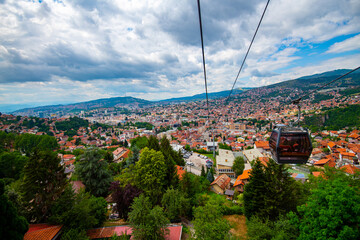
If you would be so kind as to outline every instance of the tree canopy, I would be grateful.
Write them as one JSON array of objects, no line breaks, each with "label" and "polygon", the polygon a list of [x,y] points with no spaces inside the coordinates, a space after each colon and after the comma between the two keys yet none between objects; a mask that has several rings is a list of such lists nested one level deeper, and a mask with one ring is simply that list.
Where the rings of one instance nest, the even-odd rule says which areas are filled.
[{"label": "tree canopy", "polygon": [[296,207],[304,202],[303,194],[304,194],[301,183],[296,182],[290,175],[284,165],[277,164],[271,159],[265,167],[258,159],[253,165],[250,176],[249,183],[245,185],[244,197],[245,209],[245,216],[249,219],[255,215],[263,219],[268,219],[272,221],[276,220],[281,215],[283,215],[291,211],[296,211]]},{"label": "tree canopy", "polygon": [[111,175],[108,169],[108,165],[106,161],[102,159],[102,155],[98,149],[87,149],[80,157],[79,161],[75,167],[76,172],[85,185],[87,191],[88,191],[95,196],[105,196],[108,192],[111,180]]},{"label": "tree canopy", "polygon": [[152,202],[155,203],[159,202],[166,186],[165,184],[165,180],[167,168],[163,154],[154,150],[149,150],[148,148],[144,148],[141,153],[139,161],[136,163],[134,173],[134,178],[137,186],[145,192],[146,196],[149,196]]},{"label": "tree canopy", "polygon": [[298,227],[300,234],[298,239],[350,239],[360,239],[360,232],[359,228],[360,220],[360,196],[359,187],[352,184],[353,180],[343,174],[343,177],[329,178],[326,180],[322,179],[318,181],[305,204],[298,207],[298,215],[294,214],[291,214],[291,219],[294,225]]},{"label": "tree canopy", "polygon": [[232,168],[232,169],[235,173],[237,177],[238,176],[242,174],[245,168],[245,165],[244,158],[240,156],[239,156],[235,158]]},{"label": "tree canopy", "polygon": [[205,240],[211,239],[214,240],[223,240],[228,233],[230,229],[230,225],[226,220],[222,218],[223,214],[221,212],[220,206],[209,202],[204,206],[200,206],[196,208],[194,213],[195,219],[193,222],[195,231],[195,235],[196,239]]},{"label": "tree canopy", "polygon": [[24,168],[24,175],[21,187],[23,197],[28,216],[28,220],[32,222],[40,222],[46,220],[49,215],[49,211],[51,206],[59,197],[62,193],[66,185],[67,181],[64,171],[64,167],[60,165],[60,160],[54,152],[46,151],[35,151],[30,157]]},{"label": "tree canopy", "polygon": [[129,222],[133,229],[133,235],[136,239],[145,240],[149,239],[156,240],[164,239],[164,238],[168,231],[167,229],[167,225],[169,221],[166,217],[164,212],[162,208],[158,206],[152,207],[150,199],[142,194],[137,198],[135,198],[133,203],[131,206],[132,211],[129,214]]},{"label": "tree canopy", "polygon": [[17,209],[14,206],[4,193],[4,189],[5,185],[4,181],[0,178],[0,235],[0,239],[5,239],[22,240],[24,236],[28,229],[28,223],[24,217],[18,215]]}]

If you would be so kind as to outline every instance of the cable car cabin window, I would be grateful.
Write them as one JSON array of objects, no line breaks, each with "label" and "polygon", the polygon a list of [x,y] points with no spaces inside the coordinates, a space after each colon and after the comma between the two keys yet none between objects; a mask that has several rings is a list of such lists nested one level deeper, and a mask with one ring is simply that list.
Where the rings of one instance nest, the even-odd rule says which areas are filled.
[{"label": "cable car cabin window", "polygon": [[278,137],[278,133],[275,131],[273,131],[271,135],[269,140],[269,144],[271,151],[274,156],[276,155],[276,146]]},{"label": "cable car cabin window", "polygon": [[294,163],[297,161],[306,161],[310,155],[312,149],[310,145],[311,144],[308,137],[307,133],[282,133],[280,137],[278,149],[278,157],[280,161],[282,160],[286,161],[288,160],[292,160],[296,161]]}]

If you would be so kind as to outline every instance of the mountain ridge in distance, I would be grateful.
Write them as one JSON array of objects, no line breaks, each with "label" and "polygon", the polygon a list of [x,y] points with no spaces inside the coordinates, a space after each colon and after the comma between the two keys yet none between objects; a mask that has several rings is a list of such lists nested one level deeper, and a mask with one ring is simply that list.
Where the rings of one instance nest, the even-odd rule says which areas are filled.
[{"label": "mountain ridge in distance", "polygon": [[[59,111],[70,112],[78,112],[82,110],[87,110],[99,108],[117,107],[121,108],[132,107],[142,107],[157,104],[166,104],[196,101],[205,99],[205,93],[204,93],[191,96],[167,99],[156,101],[150,101],[138,98],[130,97],[121,97],[105,98],[65,105],[53,105],[21,109],[12,112],[12,114],[19,115],[26,115],[30,116],[40,112],[50,113]],[[289,80],[267,86],[259,87],[262,88],[286,87],[291,88],[300,88],[305,91],[312,89],[330,81],[350,71],[349,69],[340,69],[307,76],[305,76],[295,79]],[[343,79],[335,83],[334,86],[344,86],[344,87],[360,85],[360,70],[347,76]],[[210,93],[208,95],[210,99],[220,98],[228,96],[230,90]],[[258,88],[239,88],[233,90],[232,95],[240,94],[243,92]]]}]

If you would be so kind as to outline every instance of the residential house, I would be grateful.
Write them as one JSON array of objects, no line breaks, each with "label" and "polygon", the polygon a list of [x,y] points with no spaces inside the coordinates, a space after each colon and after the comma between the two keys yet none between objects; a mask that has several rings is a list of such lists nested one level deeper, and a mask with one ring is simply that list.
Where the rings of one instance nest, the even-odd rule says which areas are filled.
[{"label": "residential house", "polygon": [[264,157],[264,155],[257,149],[250,149],[242,151],[242,155],[243,155],[245,162],[251,162],[257,159],[257,158]]},{"label": "residential house", "polygon": [[217,165],[216,166],[216,172],[218,175],[223,174],[227,174],[229,177],[234,178],[235,176],[235,174],[232,168],[235,158],[233,152],[230,150],[223,149],[219,149],[219,155],[216,156],[216,161]]},{"label": "residential house", "polygon": [[256,141],[254,145],[254,149],[258,149],[260,152],[261,153],[270,152],[270,150],[269,141]]},{"label": "residential house", "polygon": [[238,176],[233,187],[234,187],[234,190],[240,192],[240,193],[244,192],[244,187],[249,181],[251,169],[247,169],[249,170],[244,170],[242,174]]},{"label": "residential house", "polygon": [[222,194],[224,194],[226,190],[230,188],[230,183],[231,179],[225,174],[223,174],[219,176],[210,184],[210,190],[218,194],[224,195]]},{"label": "residential house", "polygon": [[122,147],[117,148],[113,153],[114,161],[115,162],[121,162],[126,158],[127,158],[130,152],[130,150],[126,148]]},{"label": "residential house", "polygon": [[335,161],[329,158],[324,158],[326,159],[322,159],[314,163],[314,167],[315,166],[323,168],[326,165],[330,167],[335,167],[336,165]]},{"label": "residential house", "polygon": [[340,169],[342,170],[349,175],[354,175],[355,173],[360,171],[360,169],[354,166],[355,165],[348,164],[343,166]]}]

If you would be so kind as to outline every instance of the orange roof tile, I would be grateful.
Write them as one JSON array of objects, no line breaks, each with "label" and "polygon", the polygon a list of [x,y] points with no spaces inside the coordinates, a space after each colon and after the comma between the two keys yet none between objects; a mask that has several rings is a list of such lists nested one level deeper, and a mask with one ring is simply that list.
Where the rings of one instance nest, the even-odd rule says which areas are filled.
[{"label": "orange roof tile", "polygon": [[356,168],[355,166],[351,165],[347,164],[349,165],[345,165],[340,168],[342,170],[346,172],[347,173],[352,174],[356,174],[354,173],[360,171],[360,169]]},{"label": "orange roof tile", "polygon": [[176,165],[177,170],[177,174],[180,180],[181,180],[186,171],[185,171],[183,167]]},{"label": "orange roof tile", "polygon": [[334,142],[329,142],[328,145],[331,149],[332,148],[336,145]]},{"label": "orange roof tile", "polygon": [[323,165],[327,163],[327,162],[331,160],[327,158],[326,159],[322,159],[314,163],[314,165]]},{"label": "orange roof tile", "polygon": [[54,238],[60,231],[63,225],[38,224],[30,224],[28,232],[24,235],[24,240],[50,240]]}]

